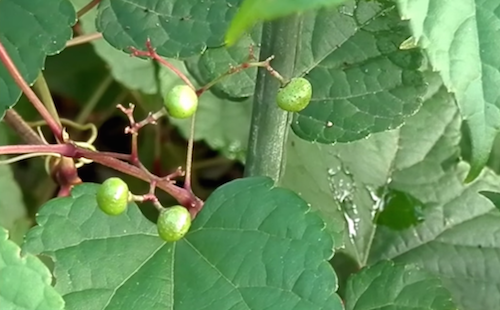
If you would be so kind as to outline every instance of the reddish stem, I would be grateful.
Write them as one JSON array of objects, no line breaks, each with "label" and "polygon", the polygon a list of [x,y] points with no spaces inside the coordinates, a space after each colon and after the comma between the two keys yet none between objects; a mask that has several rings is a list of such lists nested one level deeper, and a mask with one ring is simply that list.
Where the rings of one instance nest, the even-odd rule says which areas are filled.
[{"label": "reddish stem", "polygon": [[149,38],[146,42],[147,51],[140,51],[133,47],[130,48],[131,51],[133,56],[139,56],[152,58],[171,70],[189,86],[194,90],[195,88],[194,86],[188,78],[179,70],[176,67],[165,60],[157,54],[155,49],[152,47],[150,39]]},{"label": "reddish stem", "polygon": [[29,86],[24,79],[11,59],[2,43],[0,41],[0,59],[3,63],[16,83],[46,122],[49,127],[58,141],[62,141],[62,128],[54,119],[44,105]]}]

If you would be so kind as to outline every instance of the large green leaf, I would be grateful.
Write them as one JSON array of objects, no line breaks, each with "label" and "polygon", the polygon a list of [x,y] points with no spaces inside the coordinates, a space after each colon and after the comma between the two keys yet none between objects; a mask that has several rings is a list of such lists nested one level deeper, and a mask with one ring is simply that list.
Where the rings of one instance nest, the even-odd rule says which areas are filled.
[{"label": "large green leaf", "polygon": [[472,147],[472,164],[470,173],[467,177],[469,181],[478,176],[487,161],[496,135],[500,127],[500,103],[498,91],[500,60],[498,56],[498,44],[500,37],[498,30],[500,26],[500,2],[488,0],[464,1],[419,1],[397,0],[402,18],[409,20],[413,33],[413,38],[426,52],[435,71],[439,71],[445,84],[450,91],[454,93],[461,110],[462,116],[468,123],[471,133]]},{"label": "large green leaf", "polygon": [[365,137],[372,133],[384,131],[401,126],[406,118],[414,114],[420,106],[425,87],[420,68],[422,64],[422,56],[419,50],[400,50],[399,46],[409,35],[406,23],[401,21],[396,9],[390,2],[360,1],[350,1],[340,10],[323,10],[305,15],[300,45],[302,46],[296,66],[296,75],[307,73],[306,77],[313,84],[313,95],[310,105],[294,117],[292,128],[299,137],[312,141],[325,143],[354,141]]},{"label": "large green leaf", "polygon": [[267,21],[282,17],[298,12],[309,10],[317,9],[324,6],[332,6],[339,5],[347,0],[297,0],[293,1],[285,0],[244,0],[236,15],[232,21],[228,30],[227,31],[225,40],[228,45],[233,45],[241,35],[258,21]]},{"label": "large green leaf", "polygon": [[144,50],[148,37],[159,54],[166,57],[175,58],[183,58],[199,54],[207,47],[219,46],[223,44],[224,33],[241,0],[209,0],[205,1],[193,0],[173,0],[169,1],[153,0],[105,0],[100,2],[97,20],[97,27],[107,41],[117,49],[124,50],[132,46]]},{"label": "large green leaf", "polygon": [[[221,152],[229,158],[244,161],[246,154],[247,144],[250,127],[250,119],[252,108],[252,98],[235,101],[219,97],[210,91],[206,91],[200,98],[199,106],[196,113],[196,120],[194,140],[203,140],[212,148]],[[160,69],[159,77],[161,85],[161,90],[164,95],[175,85],[183,82],[174,74],[169,69]],[[182,135],[187,138],[190,136],[191,119],[180,119],[170,118],[171,123],[178,127]],[[178,61],[171,62],[181,71],[187,74],[187,70],[183,63]],[[198,87],[198,83],[193,79],[190,80]]]},{"label": "large green leaf", "polygon": [[[55,54],[63,49],[66,42],[73,36],[71,27],[76,21],[76,15],[72,5],[68,0],[56,0],[52,1],[38,0],[1,0],[0,5],[0,41],[6,49],[9,55],[27,83],[33,83],[43,67],[46,56]],[[3,64],[0,67],[0,116],[3,117],[5,110],[14,105],[19,98],[21,93],[19,88],[12,78]]]},{"label": "large green leaf", "polygon": [[413,309],[414,310],[456,310],[457,308],[453,303],[450,294],[442,285],[439,279],[430,273],[413,265],[395,264],[389,261],[383,261],[366,268],[357,274],[350,278],[347,286],[346,305],[346,310],[370,310],[374,309],[401,310]]},{"label": "large green leaf", "polygon": [[74,188],[70,197],[54,199],[42,207],[37,219],[40,224],[27,235],[26,250],[51,256],[55,262],[56,289],[64,296],[68,310],[85,308],[98,309],[215,309],[342,309],[341,301],[335,293],[337,287],[336,276],[328,261],[333,255],[333,240],[324,229],[324,224],[319,217],[311,213],[307,203],[291,191],[276,187],[269,178],[249,178],[233,181],[216,190],[209,198],[185,238],[175,243],[165,243],[158,237],[155,225],[144,218],[135,204],[130,204],[126,213],[115,217],[108,217],[97,208],[95,200],[96,184],[84,184]]},{"label": "large green leaf", "polygon": [[[94,47],[96,52],[108,65],[112,75],[118,81],[125,85],[127,88],[140,91],[147,94],[151,94],[156,93],[157,87],[154,74],[154,67],[152,61],[133,57],[128,54],[116,49],[104,40],[95,40],[91,42]],[[90,34],[96,32],[96,24],[97,10],[92,10],[79,19],[83,33]],[[88,0],[71,0],[77,9],[79,9],[88,3]]]},{"label": "large green leaf", "polygon": [[[474,310],[495,309],[500,302],[500,273],[493,263],[500,254],[500,242],[495,237],[500,217],[500,213],[489,200],[477,192],[484,191],[499,191],[500,178],[488,170],[478,180],[466,186],[462,181],[469,167],[463,161],[458,163],[461,119],[453,98],[444,86],[436,91],[431,91],[421,110],[407,121],[399,130],[376,134],[365,140],[344,145],[328,146],[330,152],[337,155],[342,166],[340,171],[333,170],[333,177],[328,184],[327,172],[331,166],[323,165],[324,175],[318,179],[333,190],[323,193],[323,197],[332,196],[331,202],[310,200],[311,207],[344,216],[346,223],[345,247],[343,251],[357,260],[359,266],[371,265],[382,259],[392,259],[398,262],[416,264],[437,275],[442,279],[444,287],[449,290],[460,309]],[[375,224],[377,211],[383,207],[381,197],[377,195],[379,188],[404,192],[424,204],[422,215],[424,221],[403,229],[396,230],[389,227]],[[317,152],[311,147],[310,158],[317,158]],[[430,80],[430,88],[434,89],[440,85]],[[332,159],[333,167],[339,162]],[[295,146],[299,145],[299,141],[294,140]]]},{"label": "large green leaf", "polygon": [[0,304],[3,310],[53,310],[64,309],[64,302],[62,298],[51,285],[52,276],[46,266],[37,258],[29,254],[22,256],[20,254],[21,250],[15,243],[9,240],[7,232],[0,226]]},{"label": "large green leaf", "polygon": [[[324,143],[347,142],[361,139],[372,133],[384,131],[401,126],[405,120],[419,109],[426,86],[421,71],[423,57],[419,49],[401,50],[399,47],[410,35],[406,22],[401,21],[395,5],[387,1],[381,2],[360,0],[350,1],[338,8],[328,8],[309,12],[302,14],[300,33],[297,41],[297,56],[294,66],[294,76],[304,76],[313,84],[313,95],[310,105],[303,111],[295,115],[292,127],[295,133],[303,139]],[[248,49],[248,40],[241,40],[232,48],[223,47],[207,51],[198,62],[198,67],[209,65],[212,72],[224,72],[233,60],[244,61],[244,51]],[[255,79],[229,79],[225,83],[247,89],[253,89]],[[249,94],[243,91],[222,89],[228,96],[240,96]],[[214,77],[202,72],[202,81],[206,82]]]}]

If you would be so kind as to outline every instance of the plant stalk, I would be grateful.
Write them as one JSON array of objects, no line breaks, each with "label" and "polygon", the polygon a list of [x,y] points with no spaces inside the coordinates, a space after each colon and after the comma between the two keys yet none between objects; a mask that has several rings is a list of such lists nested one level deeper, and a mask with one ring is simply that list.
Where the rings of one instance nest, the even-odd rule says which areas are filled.
[{"label": "plant stalk", "polygon": [[[282,110],[277,106],[276,97],[280,84],[279,80],[271,75],[266,68],[259,68],[257,77],[252,116],[250,136],[246,160],[245,176],[268,176],[278,183],[284,171],[285,159],[285,148],[292,114]],[[275,56],[272,66],[278,72],[286,78],[290,78],[293,74],[296,55],[296,50],[299,32],[300,17],[296,14],[281,19],[266,23],[263,27],[260,59],[266,59],[271,56]]]}]

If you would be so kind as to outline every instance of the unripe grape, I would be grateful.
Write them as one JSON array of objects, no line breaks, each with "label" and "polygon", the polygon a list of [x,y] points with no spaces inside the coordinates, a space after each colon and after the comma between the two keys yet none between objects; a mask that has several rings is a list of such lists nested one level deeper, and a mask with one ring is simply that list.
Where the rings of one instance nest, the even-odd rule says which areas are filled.
[{"label": "unripe grape", "polygon": [[188,231],[191,225],[191,216],[189,212],[185,207],[178,205],[166,209],[161,212],[158,219],[157,225],[158,233],[162,239],[168,242],[174,242],[180,240]]},{"label": "unripe grape", "polygon": [[299,78],[293,78],[289,83],[279,90],[277,96],[276,100],[279,107],[285,111],[294,112],[298,112],[306,108],[310,101],[312,96],[312,84],[306,79],[301,77]]},{"label": "unripe grape", "polygon": [[177,85],[170,90],[165,97],[164,105],[168,113],[171,117],[181,119],[188,118],[193,115],[196,111],[198,104],[198,97],[193,89],[187,85]]},{"label": "unripe grape", "polygon": [[101,184],[96,194],[96,200],[99,208],[105,213],[109,215],[118,215],[122,213],[126,210],[128,202],[129,195],[129,191],[128,186],[124,181],[117,177],[109,178]]}]

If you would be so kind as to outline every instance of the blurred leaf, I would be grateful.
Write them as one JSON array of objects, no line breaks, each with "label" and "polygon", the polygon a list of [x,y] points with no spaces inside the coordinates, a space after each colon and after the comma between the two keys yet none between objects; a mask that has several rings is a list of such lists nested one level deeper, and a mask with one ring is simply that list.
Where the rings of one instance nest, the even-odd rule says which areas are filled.
[{"label": "blurred leaf", "polygon": [[423,214],[423,210],[426,206],[416,198],[404,192],[396,190],[390,189],[387,192],[383,193],[382,197],[380,197],[381,201],[379,206],[380,210],[376,219],[377,224],[389,227],[392,229],[399,230],[404,229],[417,224],[424,220]]},{"label": "blurred leaf", "polygon": [[65,298],[67,309],[166,309],[255,309],[342,309],[341,301],[335,293],[337,287],[336,276],[328,261],[333,255],[333,239],[323,230],[324,224],[320,218],[310,212],[305,201],[292,192],[275,186],[269,178],[246,178],[231,182],[217,189],[209,198],[185,238],[175,243],[165,243],[158,237],[155,225],[144,218],[135,204],[130,204],[126,213],[115,217],[107,216],[97,208],[95,200],[96,184],[84,184],[74,188],[70,197],[55,199],[43,206],[37,218],[39,225],[28,234],[25,250],[51,256],[55,262],[56,288]]},{"label": "blurred leaf", "polygon": [[383,261],[366,268],[349,279],[347,288],[346,303],[346,310],[365,310],[380,309],[403,310],[411,309],[416,310],[456,310],[457,308],[453,303],[450,294],[442,285],[439,279],[430,273],[413,265],[395,264],[389,261]]},{"label": "blurred leaf", "polygon": [[265,0],[244,0],[236,15],[232,21],[226,34],[225,40],[226,44],[230,46],[234,44],[242,34],[256,23],[260,21],[267,21],[293,14],[293,13],[316,9],[325,6],[332,6],[339,5],[347,0],[297,0],[293,1],[287,0],[275,0],[271,1]]},{"label": "blurred leaf", "polygon": [[[0,226],[8,230],[12,240],[18,244],[21,244],[25,233],[29,228],[30,223],[27,217],[26,208],[24,204],[22,193],[16,181],[9,165],[2,164],[0,168]],[[0,145],[8,145],[7,137],[4,126],[4,124],[0,124]],[[0,156],[0,160],[4,160],[5,156]]]},{"label": "blurred leaf", "polygon": [[[241,161],[245,159],[250,126],[250,120],[252,105],[252,98],[239,101],[231,101],[227,99],[220,98],[210,91],[206,91],[201,97],[196,114],[195,141],[203,140],[213,149],[219,151],[227,157],[233,159],[237,159]],[[169,70],[161,67],[159,75],[163,96],[175,85],[183,82],[174,74]],[[178,119],[170,118],[170,122],[179,128],[182,135],[187,139],[190,134],[190,129],[191,119]],[[188,74],[186,68],[182,62],[174,61],[173,64],[183,73]],[[197,86],[199,85],[193,79],[190,80]]]},{"label": "blurred leaf", "polygon": [[496,208],[500,210],[500,193],[497,192],[485,191],[478,192],[487,198],[493,203]]},{"label": "blurred leaf", "polygon": [[[76,14],[70,2],[66,0],[47,1],[43,0],[1,0],[0,5],[0,41],[25,80],[30,84],[34,82],[43,66],[47,55],[52,55],[57,53],[65,47],[66,41],[70,39],[72,35],[71,26],[76,22]],[[10,75],[3,63],[0,67],[0,119],[3,117],[5,110],[14,105],[20,97],[21,91]]]},{"label": "blurred leaf", "polygon": [[423,59],[419,50],[400,50],[399,45],[410,35],[406,23],[402,22],[394,5],[390,2],[360,1],[348,1],[346,5],[336,9],[323,10],[305,14],[299,52],[296,65],[296,75],[307,73],[306,78],[313,84],[313,96],[310,104],[306,109],[295,115],[292,127],[295,133],[301,138],[322,143],[347,142],[358,140],[371,134],[397,128],[403,124],[405,120],[419,109],[426,88],[420,69]]},{"label": "blurred leaf", "polygon": [[120,50],[124,50],[132,46],[144,51],[147,38],[151,39],[152,44],[160,55],[171,58],[184,58],[199,54],[207,47],[222,46],[224,33],[241,0],[213,0],[209,1],[185,0],[160,1],[156,0],[145,1],[141,0],[104,0],[100,2],[96,25],[98,30],[103,33],[104,37],[111,45]]},{"label": "blurred leaf", "polygon": [[53,310],[64,309],[64,302],[61,296],[50,286],[52,278],[50,272],[44,264],[36,257],[29,254],[22,256],[20,254],[20,248],[14,243],[8,240],[8,236],[7,231],[0,227],[0,275],[0,304],[3,310]]},{"label": "blurred leaf", "polygon": [[488,159],[496,135],[500,128],[500,106],[498,90],[500,64],[497,43],[499,39],[498,30],[500,26],[500,4],[496,1],[469,1],[432,3],[403,0],[397,0],[402,18],[409,20],[414,39],[426,51],[434,71],[439,72],[447,88],[454,93],[458,103],[461,108],[462,117],[467,120],[470,129],[472,145],[472,167],[466,180],[470,181],[478,176]]},{"label": "blurred leaf", "polygon": [[[116,49],[103,39],[91,41],[91,43],[94,47],[96,52],[107,64],[114,78],[128,88],[134,90],[138,90],[147,94],[152,94],[157,92],[157,87],[156,83],[154,66],[152,61],[133,57],[126,53]],[[91,10],[80,19],[81,28],[85,34],[89,34],[97,32],[96,27],[97,10]],[[89,2],[88,0],[72,0],[77,10]]]}]

